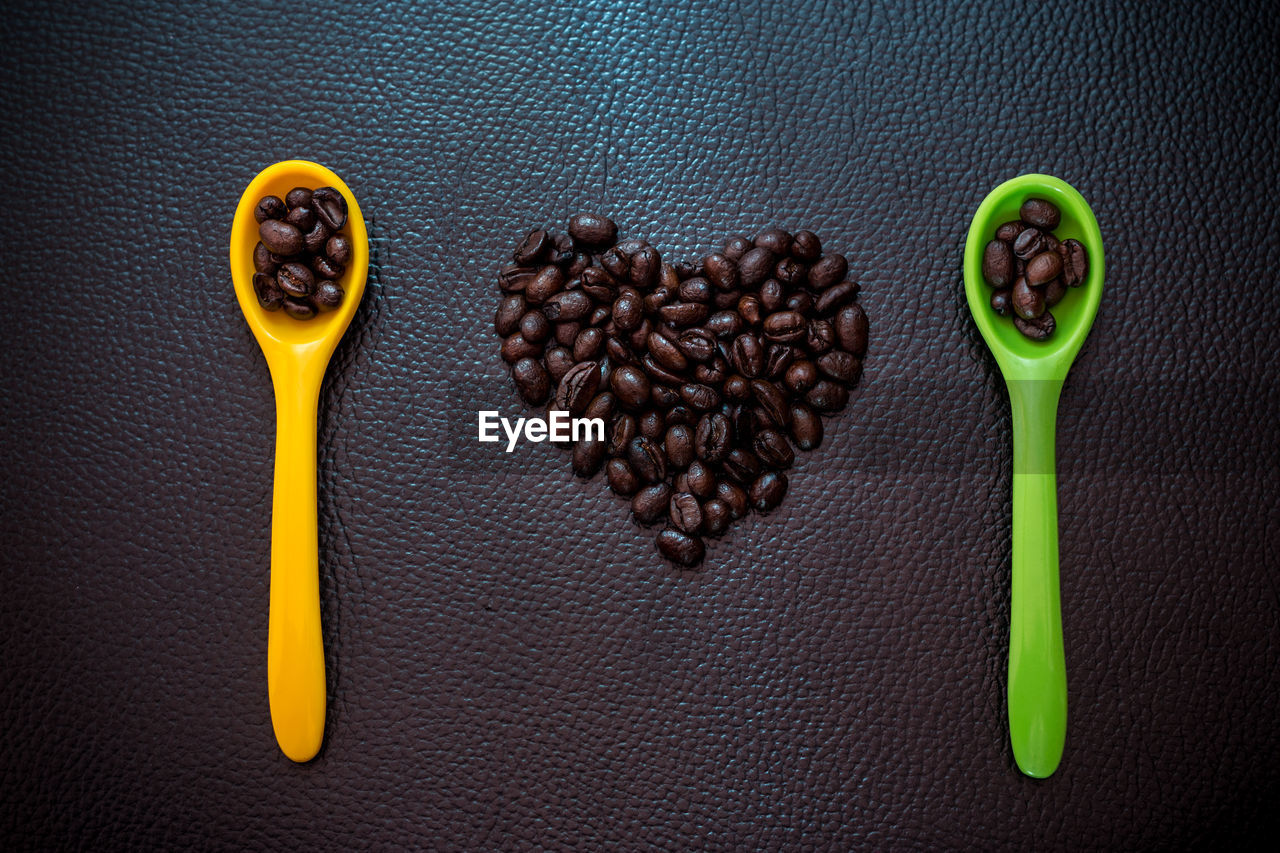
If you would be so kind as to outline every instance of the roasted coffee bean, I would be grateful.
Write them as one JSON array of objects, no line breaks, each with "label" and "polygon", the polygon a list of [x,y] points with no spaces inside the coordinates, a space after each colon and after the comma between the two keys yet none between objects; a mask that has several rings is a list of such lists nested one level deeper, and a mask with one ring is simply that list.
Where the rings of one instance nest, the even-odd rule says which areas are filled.
[{"label": "roasted coffee bean", "polygon": [[809,286],[816,291],[822,291],[844,280],[848,272],[847,260],[840,254],[827,254],[810,266],[807,277]]},{"label": "roasted coffee bean", "polygon": [[738,301],[737,312],[744,324],[751,327],[756,327],[760,325],[765,315],[760,301],[756,295],[745,295]]},{"label": "roasted coffee bean", "polygon": [[668,386],[677,387],[685,382],[684,378],[668,370],[656,361],[651,354],[646,353],[642,358],[640,365],[654,383],[661,383]]},{"label": "roasted coffee bean", "polygon": [[786,293],[780,282],[775,279],[771,278],[761,284],[758,296],[762,314],[766,316],[779,311],[785,303]]},{"label": "roasted coffee bean", "polygon": [[648,401],[650,393],[650,381],[644,372],[635,366],[624,364],[613,369],[611,376],[611,388],[620,405],[627,409],[634,411],[638,410]]},{"label": "roasted coffee bean", "polygon": [[574,252],[567,263],[563,265],[567,280],[580,276],[590,267],[591,259],[587,253],[583,252]]},{"label": "roasted coffee bean", "polygon": [[273,276],[278,271],[280,264],[273,258],[272,254],[263,243],[259,242],[255,246],[253,254],[253,260],[255,271],[269,276]]},{"label": "roasted coffee bean", "polygon": [[687,359],[697,362],[706,362],[710,360],[716,355],[717,349],[716,341],[713,335],[702,329],[691,329],[681,333],[675,343],[679,350]]},{"label": "roasted coffee bean", "polygon": [[749,486],[759,474],[761,469],[759,459],[753,453],[741,448],[734,448],[726,455],[721,463],[721,467],[726,475],[745,487]]},{"label": "roasted coffee bean", "polygon": [[682,424],[690,426],[692,428],[696,427],[699,416],[682,403],[678,401],[667,410],[666,419],[668,425]]},{"label": "roasted coffee bean", "polygon": [[1034,319],[1045,312],[1045,300],[1042,292],[1030,286],[1025,276],[1021,276],[1016,279],[1012,288],[1011,303],[1015,314],[1025,320]]},{"label": "roasted coffee bean", "polygon": [[714,388],[721,386],[727,377],[728,364],[723,358],[717,357],[709,363],[695,365],[693,369],[693,377],[696,383],[710,386]]},{"label": "roasted coffee bean", "polygon": [[816,363],[821,373],[846,385],[851,386],[856,384],[861,375],[862,363],[860,358],[844,351],[836,350],[817,357]]},{"label": "roasted coffee bean", "polygon": [[322,187],[314,192],[311,199],[311,203],[319,220],[334,231],[341,230],[346,223],[348,215],[348,206],[345,197],[336,189],[332,187]]},{"label": "roasted coffee bean", "polygon": [[819,239],[812,231],[803,230],[795,233],[792,240],[791,255],[801,261],[807,263],[811,263],[818,260],[821,256],[821,244]]},{"label": "roasted coffee bean", "polygon": [[588,319],[587,324],[594,327],[601,327],[611,321],[611,308],[606,306],[597,306]]},{"label": "roasted coffee bean", "polygon": [[565,280],[563,273],[559,268],[553,265],[547,265],[540,270],[532,280],[528,282],[524,290],[525,297],[531,304],[540,305],[554,295],[564,290]]},{"label": "roasted coffee bean", "polygon": [[595,475],[600,469],[606,457],[606,446],[604,441],[596,438],[588,438],[577,441],[573,446],[571,466],[575,474],[580,477],[589,478]]},{"label": "roasted coffee bean", "polygon": [[729,292],[737,289],[740,282],[738,265],[723,254],[715,253],[705,256],[702,263],[705,276],[716,289],[723,292]]},{"label": "roasted coffee bean", "polygon": [[802,285],[806,282],[807,271],[804,264],[793,258],[784,258],[777,263],[772,277],[777,280],[787,292]]},{"label": "roasted coffee bean", "polygon": [[601,382],[600,366],[598,362],[588,361],[575,364],[561,379],[556,390],[554,400],[556,408],[568,412],[574,416],[580,416],[597,392]]},{"label": "roasted coffee bean", "polygon": [[868,317],[860,306],[855,303],[842,308],[834,320],[834,325],[838,346],[845,351],[860,357],[864,356],[866,352],[868,336]]},{"label": "roasted coffee bean", "polygon": [[317,283],[312,299],[318,310],[322,312],[336,309],[340,306],[345,294],[344,290],[340,284],[331,280],[322,280]]},{"label": "roasted coffee bean", "polygon": [[533,358],[526,357],[519,360],[512,366],[512,376],[521,397],[531,406],[539,406],[546,402],[550,394],[551,384],[550,378],[541,362]]},{"label": "roasted coffee bean", "polygon": [[1017,258],[1027,261],[1044,251],[1048,250],[1049,246],[1042,231],[1033,227],[1028,227],[1019,233],[1013,244],[1013,252]]},{"label": "roasted coffee bean", "polygon": [[716,482],[715,497],[728,508],[731,519],[736,520],[745,516],[749,510],[749,499],[745,490],[730,480],[723,479]]},{"label": "roasted coffee bean", "polygon": [[763,333],[766,338],[777,343],[791,343],[798,342],[806,338],[808,329],[806,318],[798,312],[790,311],[779,311],[768,316],[763,322]]},{"label": "roasted coffee bean", "polygon": [[626,460],[619,458],[611,458],[606,465],[606,475],[609,486],[613,492],[621,496],[631,496],[640,488],[641,482]]},{"label": "roasted coffee bean", "polygon": [[726,243],[723,254],[732,261],[737,262],[749,251],[753,248],[751,242],[744,237],[739,236],[731,239]]},{"label": "roasted coffee bean", "polygon": [[1065,285],[1072,287],[1077,287],[1087,279],[1089,265],[1088,254],[1083,244],[1074,239],[1067,239],[1061,243],[1059,250],[1062,260],[1062,276]]},{"label": "roasted coffee bean", "polygon": [[646,351],[647,347],[647,340],[653,331],[653,323],[646,316],[637,327],[629,333],[627,340],[632,350],[637,353],[642,353]]},{"label": "roasted coffee bean", "polygon": [[332,232],[324,223],[317,221],[304,236],[304,248],[313,255],[324,254],[328,242],[331,238]]},{"label": "roasted coffee bean", "polygon": [[792,236],[784,230],[775,226],[771,226],[766,228],[758,234],[753,241],[755,246],[768,249],[776,255],[783,256],[790,254],[792,242]]},{"label": "roasted coffee bean", "polygon": [[1033,287],[1041,286],[1058,277],[1062,271],[1062,259],[1057,252],[1047,251],[1035,256],[1028,261],[1025,276],[1028,284]]},{"label": "roasted coffee bean", "polygon": [[1013,323],[1020,332],[1029,338],[1040,341],[1048,339],[1056,329],[1056,322],[1053,315],[1046,309],[1039,317],[1028,320],[1016,315],[1013,318]]},{"label": "roasted coffee bean", "polygon": [[1043,289],[1045,299],[1046,307],[1050,308],[1058,304],[1067,293],[1067,288],[1061,277],[1053,279],[1046,284]]},{"label": "roasted coffee bean", "polygon": [[314,292],[315,284],[315,277],[310,269],[301,263],[291,262],[281,266],[276,276],[276,281],[285,294],[297,298],[304,298],[309,296]]},{"label": "roasted coffee bean", "polygon": [[992,291],[990,302],[992,308],[999,316],[1008,316],[1012,310],[1012,287],[1007,287]]},{"label": "roasted coffee bean", "polygon": [[1022,203],[1019,212],[1020,219],[1025,223],[1043,230],[1052,230],[1058,227],[1060,220],[1060,211],[1055,205],[1046,200],[1038,198],[1030,198]]},{"label": "roasted coffee bean", "polygon": [[317,312],[315,307],[309,301],[290,296],[285,296],[283,302],[283,309],[290,316],[296,319],[303,320],[308,320],[315,316]]},{"label": "roasted coffee bean", "polygon": [[753,289],[757,288],[772,274],[775,264],[774,254],[766,247],[756,247],[744,254],[738,262],[739,280],[742,287]]},{"label": "roasted coffee bean", "polygon": [[658,313],[662,320],[676,327],[682,328],[703,322],[707,319],[709,312],[708,306],[704,303],[688,302],[677,302],[661,307]]},{"label": "roasted coffee bean", "polygon": [[285,201],[286,205],[289,210],[310,205],[313,198],[313,190],[303,187],[295,187],[286,194]]},{"label": "roasted coffee bean", "polygon": [[673,298],[671,292],[661,289],[657,289],[643,297],[643,303],[645,314],[656,314],[659,308],[671,302]]},{"label": "roasted coffee bean", "polygon": [[261,307],[268,311],[277,311],[284,305],[285,294],[271,275],[259,272],[254,274],[252,281],[255,294]]},{"label": "roasted coffee bean", "polygon": [[642,291],[649,290],[657,284],[661,266],[661,259],[659,253],[653,247],[645,246],[635,253],[631,258],[629,274],[631,283]]},{"label": "roasted coffee bean", "polygon": [[698,457],[707,462],[714,463],[722,460],[731,449],[732,439],[731,425],[727,416],[720,412],[708,412],[699,419],[695,432],[695,450]]},{"label": "roasted coffee bean", "polygon": [[819,355],[834,347],[837,339],[834,323],[829,319],[816,319],[809,322],[805,344],[812,355]]},{"label": "roasted coffee bean", "polygon": [[633,258],[635,255],[649,246],[647,242],[638,238],[630,238],[617,242],[616,249],[629,259]]},{"label": "roasted coffee bean", "polygon": [[735,338],[731,350],[731,362],[736,372],[748,378],[754,378],[759,377],[763,369],[765,356],[763,348],[758,338],[750,334],[743,334]]},{"label": "roasted coffee bean", "polygon": [[806,316],[812,314],[816,303],[812,296],[804,291],[790,295],[784,304],[784,309],[798,312]]},{"label": "roasted coffee bean", "polygon": [[607,432],[608,452],[610,456],[621,456],[625,454],[630,443],[638,434],[638,425],[634,416],[625,413],[616,416],[609,424]]},{"label": "roasted coffee bean", "polygon": [[756,428],[755,407],[748,404],[740,404],[729,407],[726,412],[731,425],[731,436],[736,443],[745,447],[750,445]]},{"label": "roasted coffee bean", "polygon": [[723,396],[729,401],[740,402],[749,399],[751,395],[749,380],[738,374],[734,374],[726,379],[723,386]]},{"label": "roasted coffee bean", "polygon": [[260,199],[254,210],[255,220],[259,223],[269,220],[282,220],[287,214],[288,210],[284,201],[273,195],[268,195]]},{"label": "roasted coffee bean", "polygon": [[765,365],[763,373],[767,378],[780,381],[797,357],[797,352],[795,347],[785,344],[772,343],[767,347]]},{"label": "roasted coffee bean", "polygon": [[794,462],[794,453],[789,442],[785,436],[778,431],[767,429],[757,432],[754,441],[754,449],[757,455],[765,466],[776,470],[782,470],[790,467]]},{"label": "roasted coffee bean", "polygon": [[619,284],[608,272],[599,267],[592,266],[583,270],[580,276],[583,282],[583,287],[592,293],[599,292],[607,292],[612,293],[618,290]]},{"label": "roasted coffee bean", "polygon": [[645,483],[652,483],[662,481],[666,476],[666,461],[660,446],[649,438],[639,434],[627,446],[627,460],[638,478]]},{"label": "roasted coffee bean", "polygon": [[575,361],[597,360],[602,354],[604,349],[605,335],[600,328],[586,328],[579,331],[575,338],[573,345],[573,356]]},{"label": "roasted coffee bean", "polygon": [[519,331],[529,343],[540,344],[546,341],[551,336],[551,325],[544,314],[539,311],[529,311],[522,318],[519,325]]},{"label": "roasted coffee bean", "polygon": [[711,386],[695,383],[685,383],[679,389],[680,398],[692,409],[698,411],[707,411],[718,407],[721,401],[718,393]]},{"label": "roasted coffee bean", "polygon": [[587,213],[580,213],[570,219],[568,225],[568,231],[572,238],[578,243],[591,248],[600,248],[611,246],[615,243],[617,235],[617,225],[611,220],[597,214]]},{"label": "roasted coffee bean", "polygon": [[[542,311],[548,320],[559,322],[585,320],[591,313],[595,305],[589,296],[580,290],[558,292],[547,298],[542,307]],[[548,269],[556,269],[554,266]]]},{"label": "roasted coffee bean", "polygon": [[316,256],[312,262],[312,268],[318,277],[326,279],[336,280],[340,278],[344,271],[341,265],[336,264],[329,259],[323,256]]},{"label": "roasted coffee bean", "polygon": [[609,421],[615,413],[614,396],[609,392],[605,391],[597,394],[588,404],[581,417]]},{"label": "roasted coffee bean", "polygon": [[856,297],[861,287],[856,282],[846,281],[830,287],[823,291],[814,308],[820,316],[827,316],[852,302]]},{"label": "roasted coffee bean", "polygon": [[731,338],[740,333],[743,327],[742,319],[736,311],[726,311],[718,311],[710,317],[704,325],[705,331],[718,338]]},{"label": "roasted coffee bean", "polygon": [[984,250],[982,264],[982,275],[986,282],[993,287],[1001,288],[1011,284],[1014,276],[1014,261],[1012,249],[1009,243],[999,239],[988,242]]},{"label": "roasted coffee bean", "polygon": [[665,419],[661,411],[655,410],[647,410],[638,420],[638,430],[641,435],[654,441],[660,443],[664,437],[666,429]]},{"label": "roasted coffee bean", "polygon": [[629,289],[622,292],[615,301],[612,308],[613,323],[622,331],[631,331],[639,326],[644,316],[644,308],[642,300],[635,291]]},{"label": "roasted coffee bean", "polygon": [[276,219],[266,219],[259,225],[259,238],[269,251],[278,256],[285,257],[297,254],[304,248],[303,233],[295,226]]},{"label": "roasted coffee bean", "polygon": [[732,521],[732,516],[727,504],[717,499],[711,499],[702,505],[702,527],[701,532],[705,535],[712,537],[722,535],[728,528]]},{"label": "roasted coffee bean", "polygon": [[791,423],[791,434],[797,446],[802,450],[808,451],[817,448],[823,440],[823,425],[820,417],[813,409],[801,402],[796,402],[791,405],[790,411]]},{"label": "roasted coffee bean", "polygon": [[995,233],[995,238],[1011,245],[1022,231],[1025,227],[1022,222],[1018,220],[1003,223],[998,227]]},{"label": "roasted coffee bean", "polygon": [[677,392],[668,386],[655,383],[651,385],[650,400],[652,404],[660,409],[667,410],[673,408],[678,405],[683,405]]},{"label": "roasted coffee bean", "polygon": [[553,325],[554,331],[554,335],[556,343],[567,348],[572,348],[582,327],[581,323],[573,321],[560,321]]},{"label": "roasted coffee bean", "polygon": [[698,277],[692,277],[680,283],[678,290],[678,297],[682,302],[707,303],[712,301],[714,295],[712,285],[706,278]]},{"label": "roasted coffee bean", "polygon": [[767,415],[769,420],[774,426],[784,428],[789,422],[789,413],[786,396],[783,392],[774,382],[756,379],[750,383],[753,395],[758,405]]},{"label": "roasted coffee bean", "polygon": [[818,380],[818,372],[815,363],[806,359],[794,363],[787,371],[784,378],[785,385],[795,394],[802,395],[814,386]]},{"label": "roasted coffee bean", "polygon": [[668,514],[672,493],[672,488],[667,482],[660,482],[648,486],[638,491],[632,499],[631,506],[634,518],[639,523],[645,525],[653,524]]},{"label": "roasted coffee bean", "polygon": [[630,262],[628,257],[616,248],[611,248],[602,253],[598,259],[599,264],[612,276],[620,282],[628,281],[630,273]]},{"label": "roasted coffee bean", "polygon": [[500,273],[498,279],[499,286],[502,291],[509,293],[522,293],[526,291],[528,286],[539,275],[539,269],[522,267],[512,264],[504,268]]},{"label": "roasted coffee bean", "polygon": [[669,464],[673,469],[683,470],[695,459],[694,432],[687,424],[674,424],[667,428],[663,441],[663,447]]},{"label": "roasted coffee bean", "polygon": [[550,234],[545,229],[534,229],[528,233],[514,251],[513,258],[516,263],[525,266],[538,264],[545,261],[553,248],[553,242]]},{"label": "roasted coffee bean", "polygon": [[788,481],[785,475],[776,471],[770,471],[761,475],[751,483],[749,490],[749,497],[752,507],[759,513],[766,513],[777,507],[784,497],[788,486]]},{"label": "roasted coffee bean", "polygon": [[672,495],[669,504],[669,519],[672,526],[676,529],[687,534],[696,534],[701,530],[703,517],[701,505],[696,496],[687,492],[677,492]]},{"label": "roasted coffee bean", "polygon": [[805,399],[808,404],[820,413],[830,414],[840,411],[847,405],[849,394],[848,390],[842,385],[822,378],[805,394]]},{"label": "roasted coffee bean", "polygon": [[684,476],[684,485],[685,489],[699,498],[706,499],[714,495],[716,483],[716,477],[710,468],[700,460],[695,460],[690,463]]},{"label": "roasted coffee bean", "polygon": [[689,363],[681,348],[673,341],[660,333],[655,333],[649,336],[648,343],[649,352],[658,363],[667,369],[674,372],[682,372],[688,369]]},{"label": "roasted coffee bean", "polygon": [[559,383],[563,377],[575,364],[572,354],[563,346],[551,347],[546,351],[545,360],[547,369],[553,381]]},{"label": "roasted coffee bean", "polygon": [[344,266],[350,263],[353,256],[353,249],[351,241],[344,234],[336,233],[331,235],[325,243],[324,254],[334,262]]},{"label": "roasted coffee bean", "polygon": [[705,545],[699,536],[686,534],[674,529],[664,529],[658,536],[656,542],[658,550],[668,560],[678,565],[686,567],[693,567],[702,561],[705,556]]},{"label": "roasted coffee bean", "polygon": [[313,210],[308,206],[296,207],[289,211],[285,218],[285,222],[292,225],[305,235],[308,232],[317,224],[317,219]]},{"label": "roasted coffee bean", "polygon": [[614,335],[609,334],[606,328],[606,336],[605,351],[608,358],[615,364],[635,364],[639,361],[628,344]]}]

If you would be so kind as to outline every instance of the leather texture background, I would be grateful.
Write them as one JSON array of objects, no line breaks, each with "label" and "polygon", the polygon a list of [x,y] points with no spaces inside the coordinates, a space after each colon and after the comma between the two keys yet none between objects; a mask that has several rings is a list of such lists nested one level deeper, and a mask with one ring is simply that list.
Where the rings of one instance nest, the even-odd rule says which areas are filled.
[{"label": "leather texture background", "polygon": [[[1269,4],[1002,4],[328,3],[237,8],[202,4],[8,5],[0,27],[4,298],[2,348],[0,827],[5,847],[260,849],[1182,849],[1275,837],[1280,786],[1280,545],[1277,375],[1280,19]],[[562,224],[577,209],[603,210],[674,258],[692,258],[770,223],[813,230],[848,257],[873,328],[864,382],[817,452],[800,456],[785,504],[712,544],[702,572],[673,571],[602,481],[576,481],[558,450],[525,444],[509,455],[474,440],[477,408],[524,413],[496,351],[494,274],[528,226]],[[997,182],[1031,170],[1063,176],[1093,204],[1107,247],[1103,308],[1061,398],[1058,439],[1062,590],[1071,707],[1066,756],[1050,781],[1024,779],[1011,761],[1004,707],[1010,547],[1010,427],[1006,392],[964,306],[959,267],[969,216]],[[232,295],[226,246],[237,197],[259,168],[294,156],[326,163],[352,186],[371,225],[374,265],[366,298],[326,377],[319,416],[321,573],[330,702],[325,748],[312,764],[294,766],[275,747],[266,702],[267,587],[274,409],[267,369]]]}]

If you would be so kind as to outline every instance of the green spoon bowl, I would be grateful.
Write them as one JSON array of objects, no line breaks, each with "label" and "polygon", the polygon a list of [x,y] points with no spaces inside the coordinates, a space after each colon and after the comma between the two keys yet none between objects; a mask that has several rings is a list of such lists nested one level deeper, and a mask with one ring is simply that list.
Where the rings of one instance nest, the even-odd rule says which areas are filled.
[{"label": "green spoon bowl", "polygon": [[[1083,197],[1065,181],[1046,175],[1032,174],[1010,179],[993,190],[979,206],[969,229],[964,258],[965,293],[975,322],[998,363],[1009,390],[1012,419],[1013,461],[1011,606],[1008,693],[1009,730],[1015,761],[1025,775],[1045,779],[1057,769],[1065,745],[1067,696],[1060,602],[1056,477],[1054,443],[1058,402],[1063,382],[1091,327],[1101,300],[1104,277],[1104,250],[1097,221]],[[990,306],[991,287],[982,279],[981,267],[984,248],[1002,223],[1018,219],[1021,203],[1032,197],[1051,201],[1061,211],[1061,222],[1053,233],[1061,240],[1073,238],[1084,244],[1090,265],[1085,280],[1051,309],[1057,326],[1046,342],[1024,337],[1007,317],[998,316]]]}]

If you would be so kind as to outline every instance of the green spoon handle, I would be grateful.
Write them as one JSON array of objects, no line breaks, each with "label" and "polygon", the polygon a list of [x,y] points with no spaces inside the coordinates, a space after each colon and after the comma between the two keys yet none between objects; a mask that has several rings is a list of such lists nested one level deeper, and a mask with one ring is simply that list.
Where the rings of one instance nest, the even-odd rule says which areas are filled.
[{"label": "green spoon handle", "polygon": [[1060,602],[1056,480],[1054,450],[1056,415],[1062,380],[1032,379],[1009,382],[1013,439],[1012,540],[1011,611],[1008,686],[1008,710],[1010,734],[1015,760],[1024,774],[1037,778],[1049,777],[1058,766],[1064,747],[1067,713],[1066,677]]}]

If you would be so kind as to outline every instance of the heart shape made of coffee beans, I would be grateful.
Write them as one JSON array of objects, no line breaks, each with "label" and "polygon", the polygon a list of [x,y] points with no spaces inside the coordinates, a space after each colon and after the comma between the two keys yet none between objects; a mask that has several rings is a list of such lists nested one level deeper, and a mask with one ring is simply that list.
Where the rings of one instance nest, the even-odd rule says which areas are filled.
[{"label": "heart shape made of coffee beans", "polygon": [[580,214],[571,218],[565,235],[538,228],[526,234],[497,278],[501,296],[494,322],[519,395],[532,407],[548,406],[547,417],[601,419],[605,432],[585,431],[574,441],[556,443],[571,449],[574,473],[589,479],[604,468],[611,490],[630,499],[633,516],[642,526],[666,522],[656,541],[662,556],[681,566],[696,566],[705,556],[703,537],[716,537],[751,510],[765,514],[782,502],[795,449],[812,450],[824,440],[823,417],[842,411],[861,377],[868,336],[868,317],[856,301],[860,286],[849,279],[846,258],[824,253],[815,234],[767,228],[751,240],[738,236],[696,263],[667,263],[645,240],[619,240],[616,223],[596,214]]}]

